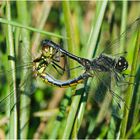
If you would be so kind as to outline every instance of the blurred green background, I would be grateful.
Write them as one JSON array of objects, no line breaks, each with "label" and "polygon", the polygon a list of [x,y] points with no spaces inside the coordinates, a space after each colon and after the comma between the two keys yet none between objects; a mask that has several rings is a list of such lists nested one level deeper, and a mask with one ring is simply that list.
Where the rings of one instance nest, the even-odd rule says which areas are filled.
[{"label": "blurred green background", "polygon": [[[130,66],[127,72],[130,74],[135,75],[130,82],[135,83],[135,86],[131,84],[124,92],[128,96],[124,99],[130,108],[128,110],[125,106],[119,110],[117,104],[111,103],[112,98],[105,96],[100,98],[98,103],[94,100],[96,96],[100,97],[99,93],[107,92],[105,90],[96,76],[82,84],[72,88],[60,88],[47,85],[43,83],[41,79],[33,79],[32,72],[32,60],[37,57],[41,50],[40,41],[46,38],[52,40],[71,53],[78,56],[90,59],[94,57],[103,50],[105,46],[120,36],[120,34],[126,30],[128,25],[134,22],[140,15],[140,2],[120,1],[74,1],[70,2],[62,1],[29,1],[4,1],[0,1],[0,139],[9,138],[17,139],[15,138],[48,139],[64,138],[95,139],[99,138],[101,139],[134,138],[140,138],[140,120],[139,116],[140,108],[140,102],[139,98],[140,94],[139,83],[140,75],[139,58],[139,53],[140,37],[133,35],[136,41],[125,42],[117,40],[122,46],[120,49],[129,51],[128,58]],[[77,77],[77,73],[71,72],[71,78]],[[125,44],[135,44],[129,48],[125,48]],[[117,51],[119,54],[119,47],[107,51]],[[70,66],[74,67],[77,65],[73,61]],[[114,111],[114,105],[118,109]],[[139,20],[138,28],[140,25],[140,18]]]}]

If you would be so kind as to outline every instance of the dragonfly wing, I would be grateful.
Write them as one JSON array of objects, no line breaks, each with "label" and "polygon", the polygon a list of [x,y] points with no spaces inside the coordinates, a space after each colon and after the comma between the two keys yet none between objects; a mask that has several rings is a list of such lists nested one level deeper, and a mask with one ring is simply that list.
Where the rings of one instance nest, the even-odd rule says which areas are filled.
[{"label": "dragonfly wing", "polygon": [[125,95],[121,94],[120,93],[120,87],[118,86],[116,86],[116,81],[113,74],[114,73],[110,74],[110,72],[96,72],[95,70],[94,75],[92,82],[91,89],[90,91],[92,95],[93,94],[94,94],[94,98],[93,95],[91,96],[93,97],[89,97],[89,99],[93,99],[94,100],[98,103],[101,108],[107,108],[105,109],[107,112],[108,108],[107,110],[108,107],[115,115],[115,116],[119,116],[118,113],[118,111],[120,111],[121,106],[125,105],[124,97],[123,96]]},{"label": "dragonfly wing", "polygon": [[[111,42],[106,44],[107,45],[102,45],[105,47],[101,50],[98,50],[97,55],[100,55],[102,53],[111,54],[113,56],[128,55],[128,53],[132,53],[130,51],[131,46],[130,42],[133,36],[137,31],[140,27],[140,18],[136,19],[133,23],[129,25],[123,33],[117,38]],[[121,49],[121,45],[124,45],[124,49]],[[123,40],[126,43],[122,44]]]},{"label": "dragonfly wing", "polygon": [[[11,106],[11,110],[10,108],[11,112],[12,110],[16,104],[20,102],[20,97],[21,95],[25,95],[29,97],[34,93],[35,89],[35,86],[34,88],[32,84],[30,87],[31,89],[29,93],[29,88],[27,88],[29,85],[30,84],[26,81],[29,81],[32,75],[32,73],[31,68],[27,67],[27,68],[29,72],[27,74],[24,78],[24,80],[19,84],[18,85],[16,88],[16,90],[15,92],[13,88],[12,90],[11,84],[12,86],[12,80],[9,84],[9,81],[7,86],[6,82],[4,85],[7,87],[8,85],[10,89],[11,86],[11,88],[10,93],[7,93],[6,97],[4,94],[4,97],[0,97],[2,98],[0,101],[0,110],[1,112],[5,112],[6,110],[6,106]],[[16,101],[14,105],[12,107],[10,104],[10,99],[13,99],[15,95],[13,94],[17,94],[16,97]],[[8,72],[7,76],[8,75],[11,74],[12,71],[11,70],[6,72]],[[20,65],[20,68],[25,69],[26,67],[21,67]],[[10,81],[10,79],[7,80]],[[18,68],[19,70],[19,67]]]}]

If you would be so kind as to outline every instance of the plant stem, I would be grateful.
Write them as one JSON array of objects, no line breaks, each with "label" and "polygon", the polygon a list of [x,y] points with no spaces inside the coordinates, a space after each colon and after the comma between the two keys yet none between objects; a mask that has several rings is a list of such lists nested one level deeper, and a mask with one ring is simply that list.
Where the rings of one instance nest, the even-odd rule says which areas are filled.
[{"label": "plant stem", "polygon": [[[137,34],[136,38],[134,52],[132,64],[131,71],[131,75],[135,75],[138,61],[138,54],[140,46],[140,37],[139,33],[140,35],[139,30],[140,30],[139,28],[139,24],[138,26],[138,30],[136,36]],[[121,132],[121,136],[119,137],[124,138],[125,138],[127,126],[128,124],[128,119],[130,110],[126,108],[124,110],[124,114],[125,114],[124,118],[122,122]],[[133,90],[134,88],[132,84],[131,86],[129,86],[127,94],[126,103],[129,108],[132,108],[130,107],[131,103],[133,94]],[[130,82],[129,80],[130,83],[134,83],[134,78],[130,78]]]},{"label": "plant stem", "polygon": [[[10,60],[9,65],[9,69],[13,69],[11,76],[9,78],[11,81],[8,82],[11,83],[10,90],[10,92],[13,92],[13,95],[11,99],[10,97],[10,105],[9,109],[11,114],[10,115],[9,134],[9,138],[12,139],[17,139],[18,137],[19,132],[18,123],[18,119],[17,106],[16,102],[17,104],[16,98],[17,100],[16,85],[16,74],[14,70],[15,70],[15,62],[12,60]],[[15,49],[13,43],[13,38],[12,29],[11,25],[7,25],[7,37],[6,35],[7,43],[7,54],[11,57],[15,58]],[[11,16],[10,1],[7,1],[6,4],[6,15],[8,20],[11,20]],[[11,112],[11,108],[13,108],[12,110]],[[11,82],[12,80],[12,84]]]},{"label": "plant stem", "polygon": [[[21,133],[20,131],[21,138],[26,138],[28,133],[28,127],[29,113],[29,108],[26,106],[29,106],[30,102],[30,100],[28,96],[23,96],[22,94],[21,99],[21,119]],[[25,30],[26,29],[21,29],[21,38],[23,42],[22,43],[23,46],[18,49],[21,50],[21,63],[24,64],[27,62],[30,62],[31,58],[29,57],[32,57],[27,55],[30,54],[30,36],[29,31]],[[27,8],[27,2],[25,1],[17,1],[16,4],[17,4],[18,18],[21,23],[25,26],[28,26],[29,24],[29,16]],[[28,69],[24,69],[21,73],[21,83],[22,83],[26,82],[22,88],[23,92],[23,94],[27,95],[30,94],[31,90],[30,91],[31,85],[31,75],[28,75],[28,77],[27,77],[28,71]],[[25,77],[27,78],[29,79],[25,81]],[[24,108],[26,109],[23,109]]]}]

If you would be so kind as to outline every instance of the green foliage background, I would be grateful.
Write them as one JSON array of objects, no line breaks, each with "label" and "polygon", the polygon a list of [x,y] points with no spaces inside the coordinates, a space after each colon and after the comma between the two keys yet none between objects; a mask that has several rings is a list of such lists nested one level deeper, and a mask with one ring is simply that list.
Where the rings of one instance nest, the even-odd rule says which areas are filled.
[{"label": "green foliage background", "polygon": [[[95,56],[96,52],[102,50],[105,45],[108,41],[112,41],[120,35],[126,29],[127,25],[135,21],[139,17],[140,9],[140,2],[116,1],[74,1],[70,2],[66,1],[48,1],[50,2],[44,1],[29,2],[25,1],[6,1],[0,2],[0,67],[1,71],[0,88],[0,138],[32,138],[36,139],[45,138],[61,138],[78,138],[89,139],[98,138],[102,139],[133,138],[140,138],[140,120],[139,116],[140,108],[140,102],[139,98],[140,94],[139,83],[140,75],[139,58],[139,51],[140,39],[139,34],[137,34],[135,43],[131,42],[135,45],[129,49],[131,52],[128,59],[131,63],[132,70],[127,71],[133,75],[136,75],[135,79],[130,79],[131,83],[137,83],[132,85],[125,91],[127,96],[125,99],[128,106],[133,106],[130,109],[122,108],[120,116],[116,116],[110,111],[114,108],[109,106],[112,99],[107,96],[103,99],[101,103],[97,103],[93,100],[95,91],[102,86],[96,80],[96,78],[90,79],[83,84],[78,85],[77,87],[63,89],[43,84],[40,79],[33,80],[31,75],[27,75],[31,61],[34,56],[37,56],[40,49],[40,41],[45,38],[50,39],[59,44],[63,41],[63,48],[76,55],[90,59]],[[13,60],[15,56],[19,59],[16,64]],[[17,79],[20,79],[20,84],[17,90]],[[36,86],[34,81],[37,81],[38,85],[36,89],[32,86]],[[72,73],[72,77],[76,77],[77,73]],[[12,56],[8,62],[8,56]],[[75,67],[74,61],[71,65]],[[19,91],[22,95],[17,95]],[[19,69],[21,73],[17,73]],[[16,101],[20,98],[20,102]]]}]

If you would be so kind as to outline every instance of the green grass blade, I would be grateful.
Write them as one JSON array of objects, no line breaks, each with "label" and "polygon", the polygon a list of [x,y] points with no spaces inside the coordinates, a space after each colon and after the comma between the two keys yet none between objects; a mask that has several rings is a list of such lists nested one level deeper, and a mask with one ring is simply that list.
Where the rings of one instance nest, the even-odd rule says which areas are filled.
[{"label": "green grass blade", "polygon": [[[17,99],[16,95],[17,97],[16,88],[16,75],[15,71],[12,71],[11,77],[8,79],[11,79],[11,81],[8,82],[11,83],[10,90],[10,91],[14,93],[13,96],[14,94],[13,98],[10,98],[10,107],[9,105],[10,116],[9,133],[9,139],[17,139],[18,137],[19,132],[18,123],[18,117],[16,99]],[[7,42],[7,52],[9,56],[14,57],[15,57],[15,54],[13,40],[12,28],[11,25],[7,25],[7,31],[6,36],[7,34],[6,38]],[[8,20],[11,20],[11,14],[10,3],[11,2],[7,1],[6,6],[6,13],[7,13],[6,15]],[[9,65],[9,69],[15,69],[15,62],[12,60],[10,60]],[[11,111],[11,108],[13,108],[12,111],[12,113]],[[11,82],[12,81],[12,84]],[[14,106],[14,109],[13,107]]]},{"label": "green grass blade", "polygon": [[[21,127],[20,125],[21,133],[20,131],[21,138],[27,138],[28,130],[29,111],[29,107],[25,108],[27,109],[22,109],[23,108],[29,105],[30,104],[30,100],[28,96],[21,95],[21,112],[20,111]],[[23,42],[22,42],[23,47],[18,48],[21,49],[21,60],[23,60],[24,61],[20,63],[23,63],[30,62],[31,59],[30,56],[26,55],[25,56],[26,52],[31,52],[30,49],[30,38],[29,34],[30,35],[28,30],[22,29],[21,30],[21,38]],[[29,18],[27,6],[27,2],[25,1],[18,1],[16,2],[17,6],[18,15],[18,19],[24,26],[28,26],[29,24]],[[25,93],[25,95],[30,93],[32,91],[30,91],[31,85],[31,77],[28,77],[28,81],[26,81],[26,85],[29,85],[25,87],[22,87],[25,89],[21,89],[25,92],[29,92],[29,93]],[[28,72],[28,69],[24,69],[22,73],[21,79],[21,83],[24,83],[24,76],[25,78]]]},{"label": "green grass blade", "polygon": [[[127,24],[127,7],[128,9],[127,5],[128,7],[127,3],[128,5],[127,1],[123,1],[122,4],[122,10],[121,21],[121,25],[120,34],[124,32],[126,30]],[[118,132],[118,136],[116,137],[119,137],[120,131],[119,133],[120,129],[118,129],[116,125],[117,125],[117,120],[116,122],[115,117],[112,116],[112,118],[110,124],[110,129],[108,131],[108,138],[115,138],[116,132],[117,131]],[[126,50],[125,45],[125,38],[124,38],[120,40],[120,46],[119,51],[120,53],[126,51],[125,48]],[[116,93],[118,92],[116,91],[115,91]]]},{"label": "green grass blade", "polygon": [[[138,29],[136,38],[134,51],[132,65],[131,71],[131,75],[135,75],[138,61],[138,54],[140,46],[140,42],[138,41],[140,41],[140,37],[139,32],[140,29],[139,29]],[[128,123],[128,119],[130,110],[126,108],[124,110],[124,114],[125,114],[124,118],[122,122],[121,132],[121,136],[119,137],[124,138],[125,138],[126,134],[126,131]],[[126,103],[131,110],[131,106],[130,106],[131,104],[133,93],[134,86],[132,85],[128,88],[127,92]],[[130,78],[130,83],[134,83],[134,78]],[[137,27],[139,28],[139,26]]]},{"label": "green grass blade", "polygon": [[[77,47],[79,46],[75,46],[75,41],[73,28],[72,24],[69,19],[70,19],[71,15],[70,14],[70,6],[68,1],[65,1],[61,4],[63,5],[64,17],[66,29],[67,35],[69,37],[68,44],[69,51],[73,53],[75,52],[76,47]],[[69,114],[67,120],[66,124],[66,128],[65,129],[62,137],[65,138],[69,138],[69,137],[71,133],[75,118],[76,113],[77,111],[81,96],[79,95],[80,96],[73,97],[72,103],[71,105]],[[73,67],[75,67],[75,63],[74,63],[70,65]],[[73,88],[72,92],[72,96],[75,92],[75,91]],[[75,74],[77,73],[74,73],[73,72],[72,77],[77,75]]]},{"label": "green grass blade", "polygon": [[89,51],[85,54],[88,54],[87,58],[91,59],[94,54],[93,55],[93,51],[95,51],[95,49],[98,37],[102,23],[105,12],[105,11],[107,4],[108,1],[106,0],[104,1],[97,2],[100,3],[96,5],[98,6],[97,9],[95,19],[94,18],[95,22],[93,24],[89,39],[87,45],[87,51]]},{"label": "green grass blade", "polygon": [[54,33],[48,32],[38,29],[28,26],[26,26],[22,24],[15,22],[11,20],[7,20],[3,18],[0,18],[0,22],[4,24],[8,24],[13,26],[23,28],[31,31],[40,33],[45,35],[57,37],[58,38],[67,39],[69,38],[59,35],[58,35]]},{"label": "green grass blade", "polygon": [[[127,6],[127,1],[123,1],[122,3],[123,7],[122,15],[121,18],[122,16],[121,23],[121,33],[122,33],[126,30],[127,18],[127,10],[128,6],[127,8],[128,4]],[[122,39],[120,43],[122,44],[120,44],[121,48],[120,46],[120,52],[123,52],[124,50],[125,39]]]},{"label": "green grass blade", "polygon": [[[95,17],[97,17],[93,24],[92,29],[90,34],[91,34],[89,38],[88,45],[89,49],[88,47],[88,54],[87,52],[88,56],[87,57],[91,59],[92,58],[95,46],[97,43],[97,39],[99,35],[99,33],[101,26],[105,11],[107,5],[107,1],[103,1],[105,2],[99,2],[97,5],[98,8],[97,9]],[[82,123],[82,121],[84,114],[86,105],[86,101],[88,97],[88,92],[87,94],[88,89],[84,89],[83,98],[81,99],[82,101],[80,105],[80,107],[78,115],[78,131]],[[86,86],[89,87],[90,83],[90,81],[89,79]]]}]

